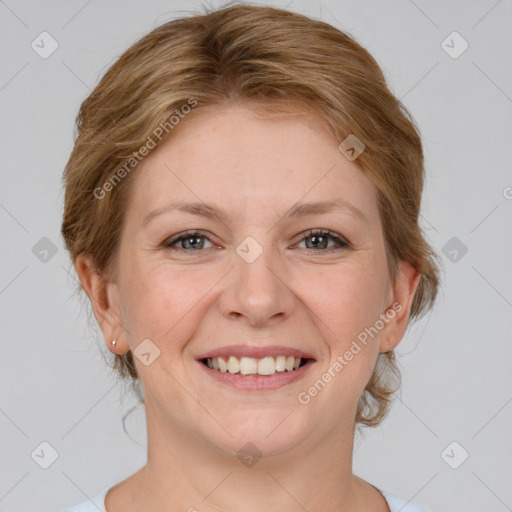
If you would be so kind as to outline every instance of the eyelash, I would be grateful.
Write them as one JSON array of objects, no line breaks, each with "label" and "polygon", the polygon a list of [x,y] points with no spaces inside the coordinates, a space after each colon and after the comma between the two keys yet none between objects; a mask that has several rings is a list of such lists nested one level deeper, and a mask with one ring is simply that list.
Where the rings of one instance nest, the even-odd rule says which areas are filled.
[{"label": "eyelash", "polygon": [[[306,248],[307,251],[327,253],[331,253],[339,250],[346,249],[350,247],[349,243],[344,239],[336,234],[328,230],[323,230],[313,229],[306,232],[297,243],[300,243],[306,239],[312,237],[326,237],[336,242],[337,246],[329,249],[323,249],[319,250]],[[192,230],[177,235],[168,239],[161,244],[162,248],[170,250],[177,250],[187,252],[199,252],[202,250],[191,250],[175,247],[180,242],[195,237],[205,238],[206,240],[211,241],[203,232],[196,230]]]}]

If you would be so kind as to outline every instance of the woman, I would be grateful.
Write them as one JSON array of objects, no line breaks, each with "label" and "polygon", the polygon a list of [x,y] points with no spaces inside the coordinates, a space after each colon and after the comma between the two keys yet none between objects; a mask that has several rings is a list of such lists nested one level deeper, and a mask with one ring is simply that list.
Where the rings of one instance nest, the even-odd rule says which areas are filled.
[{"label": "woman", "polygon": [[393,353],[410,320],[426,312],[434,303],[439,275],[432,250],[423,237],[418,222],[424,172],[421,140],[411,117],[389,90],[376,60],[349,36],[326,24],[290,12],[268,7],[235,6],[162,24],[120,56],[80,108],[77,139],[65,171],[65,207],[62,231],[70,254],[120,375],[141,385],[147,421],[148,463],[132,476],[67,512],[167,510],[392,511],[420,510],[352,474],[352,456],[355,427],[378,425],[386,415],[400,376]]}]

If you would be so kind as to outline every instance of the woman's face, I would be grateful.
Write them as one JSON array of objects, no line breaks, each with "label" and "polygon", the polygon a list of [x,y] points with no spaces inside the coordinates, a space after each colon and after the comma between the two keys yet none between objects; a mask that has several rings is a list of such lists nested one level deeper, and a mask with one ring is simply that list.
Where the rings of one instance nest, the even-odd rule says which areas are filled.
[{"label": "woman's face", "polygon": [[[309,114],[262,120],[240,105],[207,112],[195,111],[172,133],[172,138],[156,149],[136,168],[121,238],[116,283],[108,285],[109,314],[100,322],[107,340],[117,337],[119,351],[132,349],[144,389],[148,428],[156,428],[177,440],[181,435],[219,453],[235,453],[245,446],[267,455],[308,448],[330,437],[341,442],[353,426],[359,397],[371,375],[379,352],[395,347],[403,334],[416,281],[414,271],[402,272],[396,285],[390,280],[375,188],[356,165],[343,155],[322,121]],[[297,359],[301,357],[308,363],[290,372]]]}]

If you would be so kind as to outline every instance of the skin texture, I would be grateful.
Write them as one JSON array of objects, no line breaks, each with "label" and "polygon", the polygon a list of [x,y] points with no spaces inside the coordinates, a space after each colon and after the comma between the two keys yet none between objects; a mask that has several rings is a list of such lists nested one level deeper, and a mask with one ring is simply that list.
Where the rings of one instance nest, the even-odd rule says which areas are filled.
[{"label": "skin texture", "polygon": [[[189,114],[170,138],[146,157],[136,170],[122,233],[115,279],[93,271],[93,262],[85,255],[78,258],[75,266],[90,298],[108,348],[120,354],[149,338],[161,352],[149,367],[135,359],[144,389],[148,434],[148,465],[110,490],[106,498],[107,512],[150,510],[192,510],[211,511],[259,510],[388,511],[387,503],[376,489],[353,475],[351,467],[356,410],[359,397],[372,373],[378,354],[396,346],[404,334],[419,275],[409,264],[401,262],[396,282],[390,280],[375,187],[338,149],[338,143],[318,117],[300,112],[275,119],[262,119],[241,104]],[[210,350],[232,344],[258,346],[281,345],[306,351],[316,359],[303,378],[275,391],[241,391],[217,382],[203,370],[196,358]],[[372,339],[306,406],[296,399],[347,351],[358,334],[374,324],[395,302],[402,306]],[[358,208],[367,219],[359,218],[347,209],[285,220],[284,213],[298,202],[334,201],[340,198]],[[153,217],[143,226],[145,215],[174,201],[202,202],[226,210],[223,221],[171,210]],[[334,239],[316,249],[311,237],[299,240],[308,229],[329,230],[348,240],[350,246],[338,248]],[[196,228],[205,234],[191,246],[179,241],[172,250],[161,245],[172,236]],[[250,235],[264,251],[250,264],[235,250]],[[263,454],[254,466],[246,467],[235,455],[249,441]],[[115,349],[109,344],[117,337]]]}]

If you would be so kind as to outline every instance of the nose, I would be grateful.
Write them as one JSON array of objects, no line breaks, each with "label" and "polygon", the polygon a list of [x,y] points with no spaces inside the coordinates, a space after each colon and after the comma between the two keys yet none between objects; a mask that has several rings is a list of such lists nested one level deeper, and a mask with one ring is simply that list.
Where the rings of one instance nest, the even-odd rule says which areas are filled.
[{"label": "nose", "polygon": [[283,321],[291,316],[296,303],[295,295],[288,285],[288,272],[284,263],[277,253],[270,248],[261,247],[262,251],[253,261],[251,257],[245,257],[248,252],[243,249],[255,250],[254,244],[241,245],[234,254],[233,262],[234,268],[230,271],[220,299],[220,306],[222,314],[228,319],[244,322],[251,327],[263,327],[270,326]]}]

